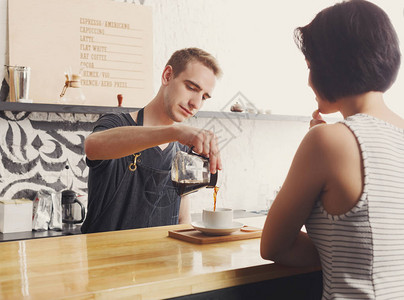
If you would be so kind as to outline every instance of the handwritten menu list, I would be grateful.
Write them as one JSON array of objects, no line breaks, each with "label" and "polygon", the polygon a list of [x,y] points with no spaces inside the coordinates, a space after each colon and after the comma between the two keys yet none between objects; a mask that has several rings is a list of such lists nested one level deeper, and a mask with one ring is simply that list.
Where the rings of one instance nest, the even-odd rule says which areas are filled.
[{"label": "handwritten menu list", "polygon": [[[9,28],[9,65],[31,66],[30,96],[35,103],[58,103],[62,89],[65,83],[65,73],[81,74],[82,90],[85,96],[84,105],[118,106],[117,95],[123,94],[123,107],[142,107],[149,102],[153,94],[152,21],[152,11],[150,7],[121,2],[94,0],[14,0],[8,2]],[[45,19],[43,11],[47,11]]]},{"label": "handwritten menu list", "polygon": [[144,75],[143,77],[144,65],[142,62],[144,50],[142,45],[144,32],[140,29],[135,29],[131,28],[130,24],[111,21],[84,18],[80,18],[80,66],[82,69],[82,85],[94,87],[106,87],[140,89],[144,88]]}]

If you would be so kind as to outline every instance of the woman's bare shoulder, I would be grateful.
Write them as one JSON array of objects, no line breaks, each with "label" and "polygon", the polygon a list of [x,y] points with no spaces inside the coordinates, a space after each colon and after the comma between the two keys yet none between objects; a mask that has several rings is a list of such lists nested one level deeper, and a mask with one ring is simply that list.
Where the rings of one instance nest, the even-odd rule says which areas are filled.
[{"label": "woman's bare shoulder", "polygon": [[334,124],[325,124],[316,126],[309,130],[302,142],[301,147],[305,149],[313,159],[324,164],[323,166],[335,167],[338,162],[355,159],[356,160],[359,154],[357,141],[354,135],[348,127],[341,123],[336,123]]},{"label": "woman's bare shoulder", "polygon": [[310,129],[306,136],[312,142],[317,144],[317,146],[323,146],[327,147],[331,146],[335,147],[344,146],[343,143],[355,142],[355,137],[351,131],[348,127],[341,123],[336,123],[334,124],[324,124],[316,126]]}]

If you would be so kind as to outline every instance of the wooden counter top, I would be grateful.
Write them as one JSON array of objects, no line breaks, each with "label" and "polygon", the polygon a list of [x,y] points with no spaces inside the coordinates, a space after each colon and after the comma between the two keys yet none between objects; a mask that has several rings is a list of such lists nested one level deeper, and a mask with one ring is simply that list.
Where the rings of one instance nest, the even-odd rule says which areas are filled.
[{"label": "wooden counter top", "polygon": [[[117,298],[142,299],[159,299],[196,293],[314,271],[312,268],[287,268],[262,259],[259,253],[260,238],[202,245],[182,241],[168,237],[168,230],[190,228],[190,225],[169,226],[101,233],[7,242],[0,243],[0,299],[57,299],[61,298],[78,299],[92,299],[96,298],[107,299]],[[245,224],[257,226],[256,222],[249,223],[246,219]]]}]

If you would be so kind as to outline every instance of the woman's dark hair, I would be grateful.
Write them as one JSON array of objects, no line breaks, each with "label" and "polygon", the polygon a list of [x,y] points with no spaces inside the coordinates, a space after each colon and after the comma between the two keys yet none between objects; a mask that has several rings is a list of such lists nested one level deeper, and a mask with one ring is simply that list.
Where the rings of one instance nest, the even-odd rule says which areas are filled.
[{"label": "woman's dark hair", "polygon": [[353,0],[340,3],[323,10],[306,26],[295,29],[295,42],[304,55],[310,66],[312,85],[321,96],[328,101],[333,102],[342,97],[356,95],[371,91],[377,91],[384,92],[390,88],[397,76],[400,64],[400,53],[398,37],[386,13],[376,5],[363,0]]}]

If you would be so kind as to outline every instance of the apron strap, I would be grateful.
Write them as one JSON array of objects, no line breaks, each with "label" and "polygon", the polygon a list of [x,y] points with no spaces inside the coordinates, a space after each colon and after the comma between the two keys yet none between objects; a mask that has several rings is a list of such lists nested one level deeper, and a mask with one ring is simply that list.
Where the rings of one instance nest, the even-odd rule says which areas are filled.
[{"label": "apron strap", "polygon": [[136,122],[138,126],[143,126],[144,112],[144,108],[141,108],[138,112]]},{"label": "apron strap", "polygon": [[[132,154],[134,155],[134,157],[133,161],[129,166],[129,170],[133,172],[136,171],[137,167],[137,159],[141,154],[141,152],[140,152]],[[144,112],[144,108],[141,108],[138,112],[136,120],[137,126],[143,126]]]}]

